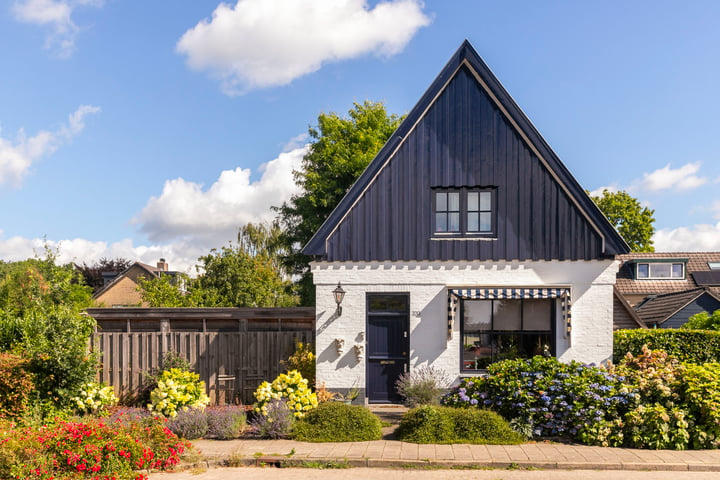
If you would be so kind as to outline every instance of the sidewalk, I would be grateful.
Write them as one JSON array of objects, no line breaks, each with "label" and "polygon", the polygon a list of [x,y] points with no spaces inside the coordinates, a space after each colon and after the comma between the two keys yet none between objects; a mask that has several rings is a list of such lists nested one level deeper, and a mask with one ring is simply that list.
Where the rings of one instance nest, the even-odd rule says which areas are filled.
[{"label": "sidewalk", "polygon": [[430,466],[451,468],[466,466],[496,468],[518,467],[523,468],[578,470],[635,470],[720,472],[720,450],[689,450],[683,451],[661,450],[643,450],[546,443],[531,443],[520,445],[420,445],[392,440],[340,443],[310,443],[287,440],[232,440],[228,441],[199,440],[191,442],[203,456],[207,466],[240,465],[302,465],[308,462],[330,462],[345,463],[357,467],[419,467]]}]

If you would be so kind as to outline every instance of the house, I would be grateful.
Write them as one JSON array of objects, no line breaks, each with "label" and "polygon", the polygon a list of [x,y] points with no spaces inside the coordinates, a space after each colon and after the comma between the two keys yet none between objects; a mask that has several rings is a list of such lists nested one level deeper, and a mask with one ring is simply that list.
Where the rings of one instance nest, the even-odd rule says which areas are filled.
[{"label": "house", "polygon": [[142,303],[142,297],[141,293],[138,289],[139,285],[139,280],[141,277],[147,280],[158,277],[161,275],[170,275],[175,276],[179,272],[172,271],[168,271],[168,264],[162,257],[155,267],[139,262],[134,263],[124,271],[107,279],[107,283],[93,295],[93,299],[97,305],[102,305],[108,307],[128,307],[149,306]]},{"label": "house", "polygon": [[[621,265],[617,275],[616,288],[620,297],[616,301],[614,328],[677,328],[686,323],[690,316],[704,311],[710,313],[720,308],[720,252],[682,252],[666,253],[655,252],[651,253],[631,253],[618,256]],[[633,314],[640,323],[634,327],[627,319]]]},{"label": "house", "polygon": [[313,257],[311,269],[316,287],[316,341],[318,382],[341,392],[353,386],[360,387],[369,403],[398,402],[394,384],[401,373],[427,365],[444,370],[454,378],[479,374],[493,361],[536,354],[553,355],[564,361],[604,362],[612,357],[613,288],[619,263],[614,256],[628,252],[629,248],[466,40],[388,141],[302,251]]}]

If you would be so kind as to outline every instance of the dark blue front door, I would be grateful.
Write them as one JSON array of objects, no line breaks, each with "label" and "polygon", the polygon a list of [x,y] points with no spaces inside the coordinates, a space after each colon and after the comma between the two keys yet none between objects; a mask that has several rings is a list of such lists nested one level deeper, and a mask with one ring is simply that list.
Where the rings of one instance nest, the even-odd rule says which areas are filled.
[{"label": "dark blue front door", "polygon": [[373,403],[398,403],[402,400],[396,391],[395,383],[400,375],[407,371],[409,347],[409,294],[376,294],[367,294],[367,382],[368,402]]}]

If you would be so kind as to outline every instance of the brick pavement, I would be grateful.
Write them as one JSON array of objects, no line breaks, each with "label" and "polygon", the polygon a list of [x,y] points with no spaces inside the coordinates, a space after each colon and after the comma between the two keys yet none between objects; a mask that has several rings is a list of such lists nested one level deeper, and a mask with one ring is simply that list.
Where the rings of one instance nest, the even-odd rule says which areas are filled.
[{"label": "brick pavement", "polygon": [[570,444],[544,443],[529,443],[521,445],[420,445],[391,440],[337,443],[310,443],[287,440],[243,440],[226,441],[200,440],[192,442],[208,464],[221,465],[230,460],[239,464],[280,463],[291,464],[312,461],[325,461],[346,462],[354,466],[390,467],[416,465],[467,466],[505,468],[512,465],[527,468],[556,469],[698,471],[720,472],[720,450],[684,451],[659,451],[618,448],[608,448]]}]

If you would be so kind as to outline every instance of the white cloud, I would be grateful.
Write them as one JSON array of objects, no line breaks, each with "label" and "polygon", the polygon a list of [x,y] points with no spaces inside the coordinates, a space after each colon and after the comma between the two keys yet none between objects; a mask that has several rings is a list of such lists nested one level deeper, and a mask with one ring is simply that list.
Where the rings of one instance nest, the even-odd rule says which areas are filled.
[{"label": "white cloud", "polygon": [[200,184],[179,178],[167,181],[160,196],[151,198],[141,212],[131,222],[140,225],[140,229],[152,242],[162,242],[179,239],[188,241],[192,239],[194,244],[216,246],[236,238],[237,228],[249,222],[270,221],[276,216],[271,207],[280,205],[297,191],[292,172],[300,168],[302,159],[307,151],[307,145],[281,154],[275,159],[261,166],[262,177],[257,181],[250,182],[251,170],[239,168],[223,171],[216,182],[205,191]]},{"label": "white cloud", "polygon": [[13,11],[17,20],[27,23],[48,27],[50,31],[45,41],[45,48],[56,48],[58,56],[66,58],[72,54],[75,44],[75,38],[80,28],[75,24],[71,17],[73,10],[79,6],[94,6],[98,7],[102,5],[102,0],[17,0],[13,6]]},{"label": "white cloud", "polygon": [[614,183],[613,185],[607,186],[598,187],[598,188],[589,192],[590,197],[595,197],[602,196],[603,191],[606,190],[611,193],[615,193],[620,189]]},{"label": "white cloud", "polygon": [[81,105],[75,112],[69,115],[67,124],[63,124],[53,132],[41,131],[31,137],[27,137],[23,129],[19,131],[14,142],[0,136],[0,184],[10,184],[14,186],[19,186],[24,176],[28,173],[31,166],[34,162],[53,153],[60,145],[69,142],[83,130],[85,126],[84,119],[86,115],[99,112],[101,108],[89,105]]},{"label": "white cloud", "polygon": [[[92,264],[102,258],[124,258],[134,261],[140,261],[154,266],[160,258],[165,258],[168,262],[170,269],[194,275],[197,258],[208,253],[209,249],[186,242],[176,242],[163,245],[135,246],[131,240],[127,239],[110,244],[106,242],[76,238],[58,241],[47,240],[47,245],[53,249],[59,248],[58,263],[65,264],[71,262]],[[0,259],[7,261],[17,261],[38,256],[42,257],[44,252],[45,239],[38,238],[32,239],[17,236],[6,239],[0,238]]]},{"label": "white cloud", "polygon": [[204,19],[183,34],[176,46],[177,51],[187,56],[188,65],[195,70],[205,70],[221,80],[223,91],[228,94],[239,94],[254,88],[286,85],[294,79],[319,70],[324,63],[354,58],[368,54],[391,56],[401,52],[418,29],[429,24],[431,19],[423,13],[421,0],[392,0],[381,2],[370,10],[365,0],[238,0],[234,7],[225,3],[219,4],[212,15],[212,19]]},{"label": "white cloud", "polygon": [[692,251],[720,251],[720,222],[714,225],[710,224],[700,224],[689,227],[681,227],[673,229],[663,229],[656,231],[653,237],[654,244],[656,251],[665,252]]},{"label": "white cloud", "polygon": [[671,169],[669,164],[662,168],[649,173],[643,174],[643,179],[633,183],[633,189],[654,192],[662,190],[672,189],[678,191],[690,190],[707,183],[707,179],[695,175],[700,169],[700,162],[686,164],[676,169]]}]

